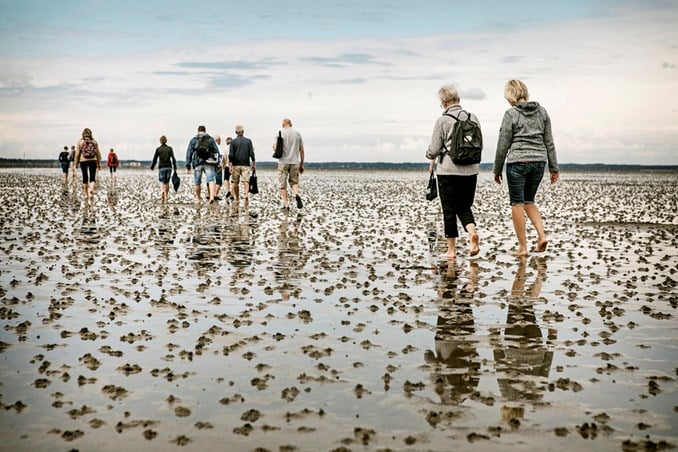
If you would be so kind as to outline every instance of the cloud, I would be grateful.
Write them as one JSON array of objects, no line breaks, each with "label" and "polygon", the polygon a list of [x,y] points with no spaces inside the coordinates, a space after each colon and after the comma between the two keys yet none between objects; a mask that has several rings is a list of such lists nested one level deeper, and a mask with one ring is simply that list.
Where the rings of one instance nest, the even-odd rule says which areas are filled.
[{"label": "cloud", "polygon": [[345,53],[335,57],[322,57],[320,56],[299,58],[303,61],[323,66],[340,68],[352,65],[381,65],[388,66],[388,63],[377,61],[375,56],[362,53]]}]

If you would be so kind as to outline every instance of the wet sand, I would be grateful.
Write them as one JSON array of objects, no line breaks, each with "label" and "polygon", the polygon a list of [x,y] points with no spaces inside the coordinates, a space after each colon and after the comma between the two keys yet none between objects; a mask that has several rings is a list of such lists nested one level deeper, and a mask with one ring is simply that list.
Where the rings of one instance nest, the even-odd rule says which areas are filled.
[{"label": "wet sand", "polygon": [[439,202],[424,201],[427,173],[313,171],[303,175],[304,210],[280,211],[274,171],[258,171],[260,191],[248,205],[193,206],[188,178],[182,174],[182,188],[162,207],[155,171],[121,171],[114,185],[103,172],[93,207],[82,205],[80,186],[62,187],[58,170],[37,170],[37,176],[20,169],[0,171],[1,201],[0,334],[0,450],[24,450],[240,450],[665,450],[678,445],[676,281],[678,221],[678,174],[565,173],[557,186],[542,185],[538,199],[550,241],[547,251],[521,260],[510,255],[514,242],[506,190],[495,185],[487,172],[480,175],[475,210],[482,250],[475,259],[462,255],[467,240],[459,240],[457,261],[448,262],[437,257],[445,248]]}]

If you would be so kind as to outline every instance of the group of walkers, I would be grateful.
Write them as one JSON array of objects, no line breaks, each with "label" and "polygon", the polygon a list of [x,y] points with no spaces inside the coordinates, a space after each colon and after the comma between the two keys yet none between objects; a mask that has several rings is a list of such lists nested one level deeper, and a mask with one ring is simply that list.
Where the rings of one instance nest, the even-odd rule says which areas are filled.
[{"label": "group of walkers", "polygon": [[[527,256],[529,252],[526,237],[526,214],[536,231],[537,240],[533,250],[537,252],[545,252],[548,243],[540,213],[535,202],[535,195],[543,177],[546,163],[549,169],[551,184],[559,181],[559,171],[549,115],[538,102],[530,101],[527,86],[521,80],[510,80],[505,84],[504,97],[511,106],[505,113],[500,129],[493,170],[495,183],[501,184],[503,166],[506,161],[506,173],[513,224],[519,247],[512,253],[517,256]],[[452,146],[451,139],[456,124],[464,114],[479,127],[477,116],[462,111],[459,94],[452,84],[441,87],[438,94],[444,113],[435,123],[431,143],[425,155],[430,162],[429,171],[437,173],[438,190],[443,213],[444,231],[447,242],[447,251],[441,257],[451,259],[456,258],[455,243],[458,236],[457,217],[468,235],[470,256],[478,255],[480,242],[472,210],[479,171],[479,163],[456,164],[448,153]]]},{"label": "group of walkers", "polygon": [[[530,101],[527,86],[521,80],[510,80],[505,84],[504,97],[511,106],[504,114],[497,144],[493,170],[495,183],[502,184],[502,171],[505,163],[512,219],[518,245],[513,254],[517,256],[528,256],[525,215],[538,233],[534,252],[545,252],[548,243],[540,213],[534,199],[548,163],[551,184],[559,181],[559,171],[549,115],[544,107],[537,102]],[[431,143],[426,153],[430,173],[437,173],[437,187],[442,208],[447,250],[441,257],[453,260],[456,256],[456,240],[459,235],[457,218],[468,236],[470,257],[480,252],[480,240],[472,210],[475,195],[482,143],[478,118],[462,109],[458,92],[453,85],[443,85],[438,92],[443,114],[435,123]],[[201,204],[201,186],[204,175],[207,186],[207,202],[211,204],[220,200],[219,193],[226,181],[226,198],[239,203],[242,184],[245,203],[249,201],[249,179],[256,171],[256,159],[252,140],[244,136],[244,126],[235,125],[235,139],[226,138],[227,152],[220,152],[221,139],[218,135],[213,138],[208,134],[204,125],[200,125],[195,136],[190,139],[185,157],[187,173],[193,175],[193,188],[196,204]],[[282,122],[280,134],[283,149],[278,164],[277,172],[282,209],[289,209],[288,184],[292,191],[298,209],[303,207],[299,189],[299,178],[304,170],[305,151],[301,134],[293,128],[291,120],[286,118]],[[70,165],[80,166],[82,172],[83,192],[86,199],[93,199],[97,172],[101,166],[101,153],[90,129],[86,128],[76,146],[69,153],[67,146],[59,156],[66,184]],[[169,194],[169,184],[177,165],[173,149],[167,145],[167,137],[163,135],[153,157],[151,169],[157,166],[163,204],[167,202]],[[460,146],[453,143],[461,122],[469,122],[475,126],[480,137],[477,161],[470,163],[452,158],[451,151]],[[107,161],[112,178],[119,163],[117,156],[111,148]],[[277,141],[271,147],[276,150]]]},{"label": "group of walkers", "polygon": [[[226,199],[237,203],[241,200],[240,187],[243,186],[243,196],[245,203],[249,203],[250,185],[250,178],[256,171],[256,158],[252,140],[244,136],[244,126],[235,125],[235,138],[227,137],[226,141],[227,151],[223,153],[220,148],[221,140],[219,135],[212,137],[208,134],[204,125],[200,125],[195,136],[191,138],[187,147],[185,158],[187,172],[193,176],[193,188],[196,205],[202,203],[202,181],[204,175],[207,186],[207,203],[212,204],[223,199],[219,197],[222,186],[226,184]],[[299,186],[299,176],[304,170],[305,151],[301,134],[293,128],[291,119],[285,118],[282,122],[281,136],[283,141],[283,151],[278,164],[278,182],[283,209],[289,210],[288,184],[294,193],[297,209],[303,209]],[[158,176],[161,187],[162,202],[167,202],[172,172],[177,170],[176,159],[172,148],[167,145],[167,139],[164,135],[160,137],[161,146],[156,149],[152,162],[151,169],[158,165]],[[271,148],[277,147],[275,142]]]}]

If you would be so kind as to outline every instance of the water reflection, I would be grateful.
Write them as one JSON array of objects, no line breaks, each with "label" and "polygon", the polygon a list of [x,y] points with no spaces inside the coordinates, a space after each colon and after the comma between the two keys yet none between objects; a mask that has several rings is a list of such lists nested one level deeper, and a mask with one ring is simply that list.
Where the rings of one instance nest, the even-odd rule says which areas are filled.
[{"label": "water reflection", "polygon": [[480,376],[479,371],[481,365],[477,348],[474,318],[472,310],[473,295],[478,281],[478,266],[476,262],[468,262],[467,275],[463,275],[463,268],[457,266],[456,262],[451,260],[436,269],[438,277],[437,286],[437,303],[439,308],[435,338],[435,351],[425,351],[425,360],[431,367],[431,378],[442,404],[451,405],[458,405],[468,398],[477,388]]},{"label": "water reflection", "polygon": [[240,209],[236,202],[232,204],[231,211],[231,223],[230,228],[227,232],[228,247],[226,253],[226,260],[233,266],[237,268],[244,268],[250,266],[253,260],[253,252],[255,240],[255,232],[257,224],[257,217],[254,215],[250,215],[248,203],[244,203],[244,208]]},{"label": "water reflection", "polygon": [[[533,282],[527,286],[527,258],[521,258],[519,262],[509,300],[506,322],[500,347],[494,351],[495,366],[498,376],[499,386],[502,396],[510,401],[522,401],[535,402],[543,398],[544,386],[539,377],[548,377],[554,353],[548,347],[549,343],[544,337],[542,330],[537,323],[534,307],[539,298],[543,281],[546,275],[547,267],[545,258],[532,258],[529,265],[536,273]],[[522,417],[522,407],[502,407],[502,417],[506,420]],[[554,330],[547,333],[552,338],[555,334]]]},{"label": "water reflection", "polygon": [[92,245],[96,245],[100,243],[101,239],[101,234],[97,225],[95,208],[91,206],[85,206],[82,211],[82,216],[77,239],[82,243]]},{"label": "water reflection", "polygon": [[298,297],[301,290],[299,284],[301,277],[300,270],[305,266],[308,256],[302,239],[303,235],[302,218],[301,214],[291,218],[288,212],[285,212],[280,222],[277,247],[277,260],[274,266],[274,274],[277,285],[283,300],[288,300],[291,295]]},{"label": "water reflection", "polygon": [[192,261],[197,272],[214,270],[221,253],[220,249],[222,241],[221,229],[216,222],[216,219],[211,216],[209,211],[204,218],[201,209],[197,205],[192,222],[193,230],[189,241],[190,247],[188,253],[188,259]]},{"label": "water reflection", "polygon": [[[156,246],[160,251],[162,256],[165,261],[169,259],[169,252],[174,243],[176,233],[175,229],[175,225],[172,219],[172,213],[166,204],[160,207],[160,212],[154,232],[154,239]],[[177,210],[174,214],[178,214]]]}]

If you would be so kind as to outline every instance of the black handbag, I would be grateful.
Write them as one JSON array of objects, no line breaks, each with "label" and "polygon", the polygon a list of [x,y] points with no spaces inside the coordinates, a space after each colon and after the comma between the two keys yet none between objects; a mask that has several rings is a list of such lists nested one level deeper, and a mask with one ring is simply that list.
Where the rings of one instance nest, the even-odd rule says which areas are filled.
[{"label": "black handbag", "polygon": [[171,178],[174,190],[176,192],[178,191],[180,184],[180,179],[178,175],[176,170],[175,169]]},{"label": "black handbag", "polygon": [[282,157],[284,148],[284,143],[283,139],[281,135],[281,131],[280,130],[278,136],[276,140],[276,145],[274,153],[272,157],[276,159],[280,159]]},{"label": "black handbag", "polygon": [[254,194],[258,194],[258,187],[257,180],[256,171],[257,170],[253,169],[249,181],[249,193]]},{"label": "black handbag", "polygon": [[437,181],[435,175],[436,174],[432,171],[431,170],[429,181],[426,192],[426,199],[430,201],[435,199],[438,195]]}]

